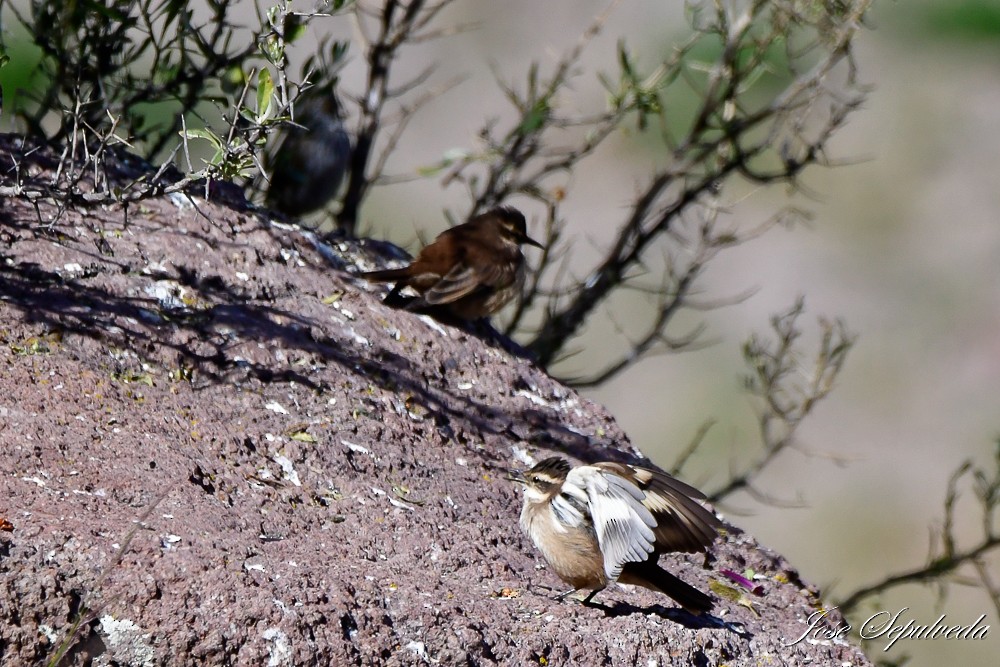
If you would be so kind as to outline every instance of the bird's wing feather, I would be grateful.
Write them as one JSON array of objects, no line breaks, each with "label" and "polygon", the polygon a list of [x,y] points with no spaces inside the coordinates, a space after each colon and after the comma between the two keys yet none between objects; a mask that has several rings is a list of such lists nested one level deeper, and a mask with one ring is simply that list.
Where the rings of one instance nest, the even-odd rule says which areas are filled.
[{"label": "bird's wing feather", "polygon": [[599,545],[604,557],[604,568],[609,580],[617,580],[625,563],[645,561],[654,550],[655,535],[652,529],[656,526],[655,518],[642,503],[643,493],[638,487],[627,479],[609,474],[594,466],[581,466],[571,470],[563,487],[564,493],[567,486],[574,486],[586,492]]},{"label": "bird's wing feather", "polygon": [[423,294],[423,300],[429,305],[439,305],[453,302],[475,291],[481,284],[474,268],[464,264],[459,264],[454,267]]},{"label": "bird's wing feather", "polygon": [[704,551],[714,540],[722,524],[713,513],[698,503],[694,498],[704,498],[703,494],[692,487],[662,472],[618,463],[606,462],[593,465],[609,473],[622,476],[639,488],[643,495],[642,503],[656,519],[656,548],[658,552],[670,552],[674,551],[693,552]]}]

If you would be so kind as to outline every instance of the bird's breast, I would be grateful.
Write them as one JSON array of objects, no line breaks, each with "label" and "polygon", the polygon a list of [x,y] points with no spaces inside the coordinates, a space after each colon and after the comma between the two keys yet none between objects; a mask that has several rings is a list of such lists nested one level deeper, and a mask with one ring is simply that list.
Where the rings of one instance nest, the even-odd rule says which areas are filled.
[{"label": "bird's breast", "polygon": [[549,502],[533,506],[526,503],[521,516],[521,526],[542,554],[552,570],[564,581],[575,588],[603,588],[607,583],[603,558],[595,535],[588,524],[570,525],[559,521]]}]

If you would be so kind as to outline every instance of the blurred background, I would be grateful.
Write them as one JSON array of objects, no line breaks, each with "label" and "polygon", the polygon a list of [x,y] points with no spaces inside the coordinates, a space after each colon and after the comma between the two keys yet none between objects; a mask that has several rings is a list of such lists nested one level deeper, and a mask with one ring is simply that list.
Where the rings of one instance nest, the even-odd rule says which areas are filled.
[{"label": "blurred background", "polygon": [[[894,573],[924,566],[933,531],[941,527],[947,479],[969,457],[988,470],[1000,425],[1000,179],[1000,0],[879,1],[856,45],[861,79],[873,86],[867,102],[833,139],[831,156],[842,166],[807,170],[803,180],[815,196],[808,199],[780,188],[726,192],[733,224],[756,226],[790,203],[812,211],[812,223],[770,233],[716,257],[699,283],[698,296],[712,301],[756,291],[739,303],[684,319],[706,322],[708,347],[695,351],[647,358],[586,396],[609,407],[639,448],[667,468],[707,419],[717,422],[683,472],[687,481],[711,490],[723,484],[731,470],[760,452],[754,401],[742,390],[741,344],[753,333],[768,335],[770,318],[806,296],[805,351],[815,350],[818,317],[842,318],[858,340],[835,389],[798,431],[798,449],[780,456],[755,486],[783,503],[766,505],[745,494],[732,495],[722,507],[730,519],[791,560],[805,577],[835,598]],[[532,61],[547,71],[573,46],[607,1],[569,0],[482,2],[460,0],[443,12],[436,24],[465,29],[406,49],[393,77],[402,82],[434,62],[431,85],[464,75],[463,84],[440,94],[418,113],[388,165],[391,176],[413,177],[455,149],[473,148],[485,119],[514,116],[495,80],[521,85]],[[567,195],[561,209],[572,244],[572,266],[590,267],[664,149],[627,126],[563,182]],[[584,112],[603,110],[606,97],[595,73],[613,70],[618,41],[623,39],[649,70],[690,34],[682,3],[622,3],[584,53],[570,99],[559,100]],[[444,209],[465,213],[468,196],[459,186],[444,187],[439,175],[375,189],[361,213],[361,234],[392,240],[412,251],[446,227]],[[935,588],[908,586],[896,589],[856,615],[862,619],[877,611],[910,608],[901,617],[928,625],[944,612],[949,624],[971,624],[983,613],[994,627],[999,613],[985,593],[958,576],[944,599]],[[913,667],[992,664],[1000,650],[1000,628],[981,641],[900,641],[883,654],[884,639],[864,643],[872,659],[900,660],[909,653]],[[639,296],[615,300],[575,343],[581,352],[552,369],[570,377],[597,368],[627,342],[617,339],[612,320],[625,324],[651,307]],[[959,550],[981,539],[981,516],[966,484],[958,501]],[[346,95],[364,90],[365,67],[354,42],[340,79]],[[311,28],[350,41],[356,34],[348,17],[315,20]],[[516,200],[529,218],[529,232],[538,232],[545,212],[528,200]],[[1000,582],[1000,558],[994,554],[989,571]]]}]

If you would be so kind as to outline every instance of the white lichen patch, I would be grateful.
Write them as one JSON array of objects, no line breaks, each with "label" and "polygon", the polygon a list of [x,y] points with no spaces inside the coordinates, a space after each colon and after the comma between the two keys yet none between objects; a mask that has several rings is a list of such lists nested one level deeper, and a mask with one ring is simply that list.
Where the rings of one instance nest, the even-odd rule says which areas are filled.
[{"label": "white lichen patch", "polygon": [[515,445],[511,447],[511,449],[513,455],[516,460],[528,466],[533,466],[536,462],[532,456],[524,449]]},{"label": "white lichen patch", "polygon": [[278,667],[292,664],[292,653],[290,643],[286,634],[276,628],[268,628],[262,634],[263,639],[269,643],[268,647],[269,657],[267,663],[268,667]]},{"label": "white lichen patch", "polygon": [[143,633],[141,628],[133,622],[127,619],[118,620],[108,614],[100,618],[100,631],[108,647],[113,653],[116,660],[128,665],[144,666],[156,664],[155,653],[150,641],[151,633]]},{"label": "white lichen patch", "polygon": [[410,641],[405,648],[410,651],[425,662],[428,662],[429,660],[425,644],[419,641]]},{"label": "white lichen patch", "polygon": [[285,415],[289,414],[288,410],[283,407],[282,405],[275,401],[267,403],[264,407],[268,410],[280,414]]},{"label": "white lichen patch", "polygon": [[302,267],[306,266],[306,264],[301,257],[300,253],[296,250],[288,248],[281,248],[280,254],[286,265]]},{"label": "white lichen patch", "polygon": [[273,454],[272,459],[282,468],[282,478],[297,486],[301,486],[301,482],[298,474],[294,467],[293,463],[288,457],[281,454]]},{"label": "white lichen patch", "polygon": [[430,328],[434,330],[447,339],[449,336],[448,331],[445,329],[436,321],[428,315],[419,315],[418,319]]},{"label": "white lichen patch", "polygon": [[172,192],[167,195],[168,198],[175,207],[181,211],[189,209],[194,209],[194,205],[189,195],[179,192]]},{"label": "white lichen patch", "polygon": [[514,396],[524,397],[536,405],[551,408],[553,407],[551,403],[540,396],[536,394],[523,389],[521,389],[514,392]]}]

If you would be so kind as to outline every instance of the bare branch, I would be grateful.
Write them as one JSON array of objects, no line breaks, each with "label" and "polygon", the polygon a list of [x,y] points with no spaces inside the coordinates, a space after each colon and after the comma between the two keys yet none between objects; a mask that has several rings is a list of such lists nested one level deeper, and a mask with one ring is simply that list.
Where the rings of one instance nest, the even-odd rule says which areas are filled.
[{"label": "bare branch", "polygon": [[[412,0],[405,5],[397,0],[386,0],[378,13],[358,3],[354,12],[358,35],[364,35],[365,55],[368,72],[366,87],[359,99],[360,116],[351,158],[350,175],[338,220],[340,227],[351,234],[356,226],[361,206],[370,188],[381,176],[388,159],[413,113],[426,102],[426,94],[416,103],[402,109],[402,118],[380,154],[374,158],[375,142],[386,121],[384,110],[387,103],[422,85],[429,74],[429,70],[392,90],[388,88],[393,63],[402,47],[433,35],[436,31],[421,33],[452,0],[443,0],[435,4],[428,4],[423,0]],[[374,36],[369,36],[365,26],[366,18],[377,18],[378,30]],[[369,170],[369,163],[375,165]]]},{"label": "bare branch", "polygon": [[[820,320],[822,336],[812,371],[806,374],[800,363],[797,342],[802,334],[796,323],[804,311],[804,301],[800,298],[789,311],[773,318],[771,322],[776,340],[771,344],[754,336],[744,346],[744,357],[751,370],[745,380],[746,389],[762,402],[758,417],[758,424],[764,448],[763,453],[740,472],[732,475],[727,483],[707,495],[712,502],[717,502],[740,490],[752,491],[752,483],[781,453],[794,445],[796,432],[800,424],[812,411],[818,402],[828,395],[846,360],[846,356],[853,343],[853,337],[847,333],[843,323]],[[801,377],[806,377],[804,384],[796,380]]]},{"label": "bare branch", "polygon": [[[641,124],[649,110],[656,110],[664,121],[663,105],[640,101],[677,79],[686,79],[702,100],[684,136],[671,140],[673,161],[651,177],[602,260],[579,281],[569,297],[549,304],[538,334],[527,344],[542,365],[550,365],[568,340],[576,335],[595,308],[628,280],[630,267],[639,264],[649,248],[675,226],[684,214],[715,198],[724,180],[737,176],[763,185],[782,181],[802,190],[798,177],[807,166],[827,164],[826,143],[864,99],[864,90],[855,84],[850,43],[870,2],[853,3],[846,15],[830,18],[829,31],[815,38],[815,50],[824,54],[810,70],[796,77],[766,105],[751,106],[747,93],[767,66],[767,46],[784,36],[790,25],[808,26],[817,20],[784,3],[752,3],[736,15],[728,4],[718,3],[712,19],[697,27],[705,34],[720,37],[723,43],[719,56],[708,69],[704,85],[697,83],[685,55],[698,41],[688,42],[651,77],[652,89],[641,86],[625,50],[621,49],[622,80],[628,83],[618,100],[633,95],[633,103],[616,110],[623,112],[637,111]],[[536,182],[554,170],[568,169],[592,148],[591,142],[563,152],[562,158],[546,161],[522,132],[513,131],[488,151],[499,155],[474,202],[474,209],[525,188],[524,182]],[[834,89],[829,82],[837,65],[849,62],[846,92]],[[546,98],[531,97],[532,85],[519,101],[521,111]],[[559,127],[571,122],[550,110],[546,127]],[[593,146],[605,137],[609,126],[598,124],[592,131]],[[780,155],[778,169],[770,166],[776,153]],[[622,116],[610,113],[613,128]],[[529,167],[530,159],[542,160],[541,166]],[[742,240],[734,232],[730,248]],[[829,113],[817,111],[829,105]],[[772,31],[760,36],[760,29]]]},{"label": "bare branch", "polygon": [[697,449],[699,448],[708,432],[715,424],[715,420],[710,419],[705,421],[701,424],[689,443],[678,455],[673,464],[668,470],[670,474],[676,476],[680,474],[684,466]]},{"label": "bare branch", "polygon": [[[942,530],[940,550],[933,548],[926,565],[889,576],[878,582],[860,588],[846,595],[837,605],[847,615],[867,599],[899,586],[911,583],[936,583],[946,590],[948,577],[952,577],[958,569],[969,563],[978,571],[980,581],[997,610],[997,616],[1000,620],[1000,594],[995,584],[988,575],[984,563],[984,557],[1000,552],[1000,535],[997,531],[997,517],[1000,510],[1000,439],[994,445],[993,463],[994,469],[989,471],[976,466],[970,461],[963,463],[950,477],[944,503],[945,518]],[[976,545],[963,550],[956,546],[953,517],[958,496],[958,483],[967,477],[971,477],[973,491],[982,513],[982,537]]]}]

